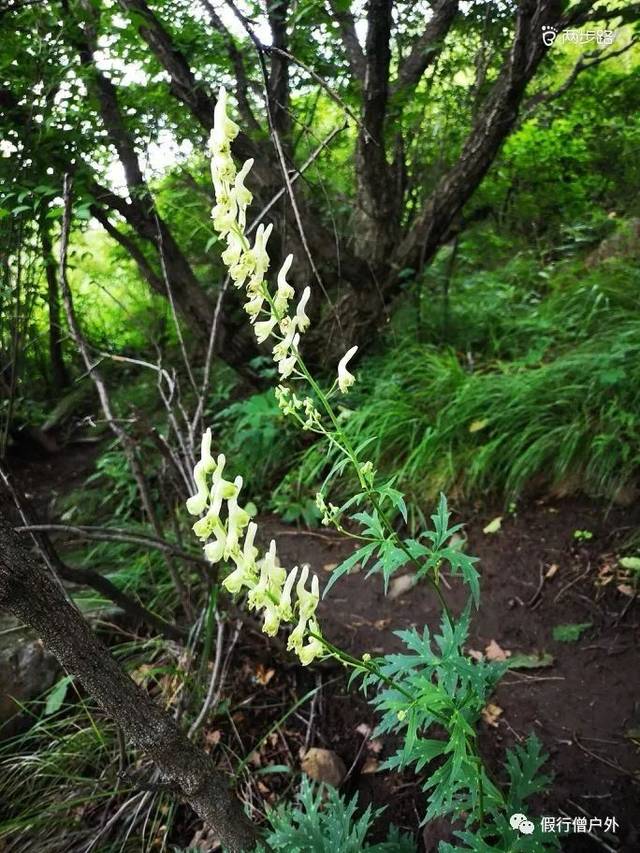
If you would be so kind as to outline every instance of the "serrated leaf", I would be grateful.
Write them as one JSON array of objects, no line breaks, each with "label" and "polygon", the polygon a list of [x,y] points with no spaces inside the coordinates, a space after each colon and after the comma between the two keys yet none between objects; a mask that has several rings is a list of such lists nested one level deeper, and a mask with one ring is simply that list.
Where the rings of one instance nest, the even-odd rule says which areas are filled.
[{"label": "serrated leaf", "polygon": [[378,543],[372,542],[355,551],[340,564],[336,567],[324,589],[322,596],[324,599],[331,588],[339,578],[345,574],[361,560],[364,567],[376,548]]},{"label": "serrated leaf", "polygon": [[409,559],[408,555],[391,541],[385,541],[380,546],[378,550],[378,560],[369,571],[368,576],[375,572],[381,572],[384,580],[384,590],[386,595],[388,591],[389,580],[392,574],[407,563]]}]

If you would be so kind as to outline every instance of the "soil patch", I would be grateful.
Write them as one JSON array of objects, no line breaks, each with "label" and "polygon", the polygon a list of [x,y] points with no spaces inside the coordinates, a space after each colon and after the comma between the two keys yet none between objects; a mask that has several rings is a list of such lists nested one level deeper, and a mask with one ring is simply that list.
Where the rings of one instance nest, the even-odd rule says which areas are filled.
[{"label": "soil patch", "polygon": [[[459,517],[474,518],[466,528],[468,552],[479,557],[482,580],[481,607],[474,620],[468,647],[482,652],[493,640],[505,652],[552,656],[551,666],[508,672],[492,700],[502,711],[494,726],[483,723],[480,742],[488,763],[499,773],[505,749],[535,731],[549,754],[547,770],[555,775],[547,802],[537,803],[540,815],[617,819],[617,836],[595,831],[606,844],[623,852],[640,849],[639,773],[640,752],[629,734],[640,727],[638,696],[638,607],[618,569],[616,554],[630,534],[640,526],[640,508],[609,508],[586,499],[571,499],[535,502],[504,519],[497,534],[482,533],[492,514],[460,510]],[[361,572],[341,578],[320,608],[321,624],[329,640],[356,655],[400,649],[401,643],[391,632],[411,626],[438,629],[439,607],[425,584],[415,586],[393,600],[384,596],[381,576],[366,580]],[[375,722],[367,705],[342,685],[324,697],[322,717],[314,723],[318,745],[334,748],[349,768],[356,762],[350,785],[359,791],[361,804],[387,805],[384,818],[415,832],[425,801],[416,779],[361,772],[371,757],[357,727]],[[276,536],[284,565],[308,562],[323,577],[354,547],[331,533],[296,533],[272,523],[272,535]],[[583,835],[564,840],[564,850],[576,851],[603,850],[601,843]],[[554,627],[587,624],[577,642],[554,640]],[[463,600],[459,586],[453,584],[449,596],[459,608]],[[393,744],[384,743],[379,759],[392,752]]]}]

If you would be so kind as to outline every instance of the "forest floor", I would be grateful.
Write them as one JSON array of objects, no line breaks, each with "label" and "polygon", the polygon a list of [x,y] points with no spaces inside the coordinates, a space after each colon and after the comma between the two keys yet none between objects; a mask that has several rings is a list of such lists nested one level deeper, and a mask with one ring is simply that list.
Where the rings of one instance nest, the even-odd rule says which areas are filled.
[{"label": "forest floor", "polygon": [[[636,852],[640,847],[640,701],[638,697],[640,610],[615,559],[621,544],[640,527],[640,506],[612,506],[579,497],[532,499],[504,517],[498,533],[484,534],[483,527],[502,511],[494,506],[456,506],[456,519],[466,521],[467,552],[480,558],[482,600],[472,624],[469,650],[492,657],[530,655],[542,666],[508,671],[487,708],[480,735],[482,753],[498,779],[505,748],[536,732],[550,758],[545,769],[554,776],[548,797],[534,804],[538,816],[601,819],[604,828],[563,840],[563,850]],[[376,717],[362,695],[348,688],[341,670],[329,664],[303,670],[260,633],[243,631],[236,645],[225,691],[229,713],[213,720],[203,737],[213,752],[227,741],[236,753],[251,755],[250,767],[262,768],[256,790],[244,793],[275,805],[293,787],[291,774],[268,769],[284,765],[296,771],[306,748],[315,746],[331,750],[341,758],[348,773],[341,789],[348,795],[358,792],[360,806],[386,807],[381,827],[389,821],[415,834],[426,799],[417,777],[377,772],[381,762],[394,751],[393,739],[372,737]],[[318,611],[323,631],[330,641],[357,656],[400,650],[401,644],[392,632],[412,626],[438,631],[438,605],[425,584],[413,585],[410,577],[392,581],[391,596],[385,597],[381,579],[357,571],[340,579]],[[32,495],[42,516],[49,513],[52,498],[80,485],[93,468],[97,446],[71,443],[62,453],[44,460],[15,462],[13,468],[24,490]],[[261,522],[263,539],[276,538],[281,561],[286,567],[306,562],[323,578],[352,550],[353,543],[332,532],[298,530],[267,516]],[[425,851],[435,850],[448,828],[429,825],[420,836]],[[554,639],[554,627],[583,625],[581,636],[573,641]],[[176,843],[188,844],[195,826],[186,816],[181,829],[189,836],[175,839]],[[452,582],[449,597],[456,607],[462,604],[462,589]],[[604,832],[605,818],[616,818],[617,833]],[[314,690],[314,694],[292,711],[294,704]],[[575,531],[587,531],[589,538],[576,539]]]}]

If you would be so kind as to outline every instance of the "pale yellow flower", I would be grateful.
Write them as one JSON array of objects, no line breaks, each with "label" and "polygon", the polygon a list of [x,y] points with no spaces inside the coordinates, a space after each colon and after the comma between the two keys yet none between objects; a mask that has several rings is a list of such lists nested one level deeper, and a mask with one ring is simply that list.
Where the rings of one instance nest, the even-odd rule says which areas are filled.
[{"label": "pale yellow flower", "polygon": [[[324,651],[323,643],[316,637],[310,637],[308,643],[297,649],[298,656],[303,666],[307,666],[316,658],[322,655]],[[319,634],[319,627],[316,621],[312,620],[309,625],[308,630],[315,634]]]},{"label": "pale yellow flower", "polygon": [[342,393],[346,393],[350,387],[355,383],[355,377],[347,370],[346,366],[350,360],[355,354],[358,349],[358,346],[354,346],[343,356],[338,365],[338,387]]},{"label": "pale yellow flower", "polygon": [[193,473],[194,478],[197,488],[197,493],[188,499],[186,504],[187,510],[191,515],[200,515],[206,508],[209,495],[207,477],[215,467],[215,463],[211,453],[211,449],[212,435],[209,427],[202,436],[201,445],[201,458],[195,466]]},{"label": "pale yellow flower", "polygon": [[280,598],[280,611],[282,620],[289,623],[293,618],[293,611],[291,597],[293,586],[297,575],[298,567],[294,567],[289,573],[286,579]]},{"label": "pale yellow flower", "polygon": [[300,332],[304,333],[310,324],[309,317],[305,314],[305,309],[311,293],[311,289],[307,285],[303,292],[296,309],[296,316],[297,326]]},{"label": "pale yellow flower", "polygon": [[256,337],[258,343],[264,343],[272,333],[277,323],[277,318],[273,316],[267,320],[256,322],[254,325],[254,329]]}]

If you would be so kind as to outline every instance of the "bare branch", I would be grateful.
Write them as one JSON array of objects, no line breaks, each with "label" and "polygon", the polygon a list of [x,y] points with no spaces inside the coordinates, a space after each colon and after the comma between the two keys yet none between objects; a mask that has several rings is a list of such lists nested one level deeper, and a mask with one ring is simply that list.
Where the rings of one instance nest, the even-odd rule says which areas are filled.
[{"label": "bare branch", "polygon": [[535,94],[524,104],[522,119],[528,118],[538,105],[555,100],[565,94],[573,85],[580,74],[587,70],[597,66],[608,60],[623,54],[640,42],[640,36],[634,36],[631,40],[619,49],[612,51],[605,50],[588,52],[581,55],[574,65],[571,71],[563,83],[554,90],[544,90]]},{"label": "bare branch", "polygon": [[[67,253],[71,225],[72,185],[70,174],[64,176],[63,198],[64,204],[60,248],[59,270],[61,290],[70,330],[78,349],[95,385],[107,423],[119,442],[136,483],[144,511],[152,526],[157,537],[161,538],[161,530],[157,515],[150,496],[143,470],[135,443],[114,416],[106,385],[100,373],[92,362],[86,341],[80,329],[75,312],[71,291],[67,276]],[[186,615],[190,614],[188,594],[181,577],[171,559],[167,556],[167,566],[174,584],[181,598]]]},{"label": "bare branch", "polygon": [[236,93],[239,111],[248,127],[255,132],[262,130],[252,110],[248,99],[249,85],[246,69],[243,56],[236,43],[234,38],[222,21],[210,0],[200,0],[208,14],[213,26],[223,37],[228,55],[233,66],[236,82]]},{"label": "bare branch", "polygon": [[204,558],[185,551],[172,543],[160,538],[116,528],[108,528],[80,525],[71,525],[55,523],[42,523],[38,524],[31,524],[16,528],[16,532],[43,532],[64,533],[80,539],[89,540],[119,542],[134,544],[142,547],[159,550],[191,563],[209,567],[210,565]]}]

